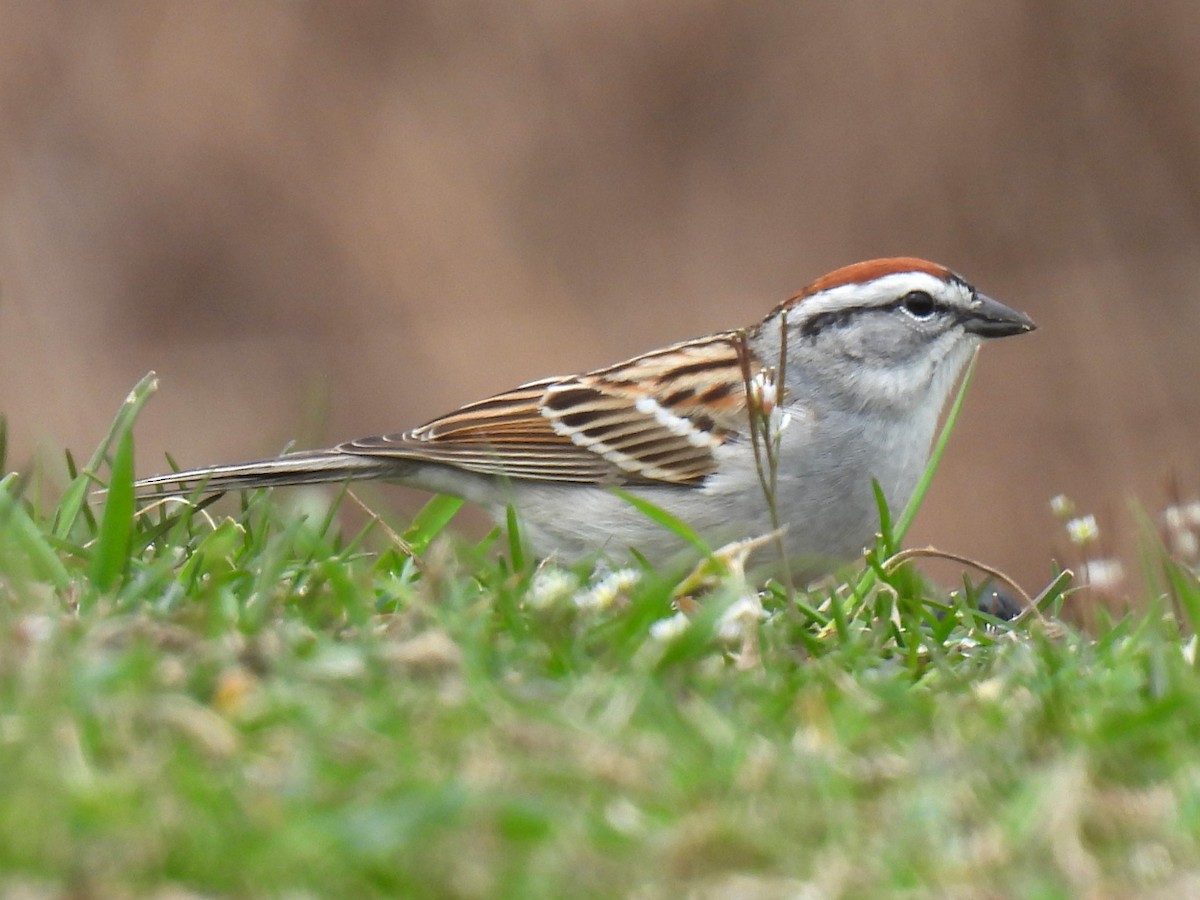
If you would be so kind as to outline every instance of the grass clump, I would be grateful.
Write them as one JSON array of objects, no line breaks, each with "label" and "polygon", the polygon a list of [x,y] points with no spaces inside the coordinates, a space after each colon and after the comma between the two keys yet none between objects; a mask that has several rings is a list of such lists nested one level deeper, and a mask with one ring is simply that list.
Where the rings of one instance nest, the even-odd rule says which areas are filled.
[{"label": "grass clump", "polygon": [[[0,894],[134,896],[147,894],[478,897],[643,896],[1061,896],[1193,891],[1200,878],[1200,702],[1192,614],[1200,605],[1196,570],[1159,547],[1150,559],[1163,584],[1141,612],[1102,621],[1088,634],[1057,621],[1067,578],[1051,579],[1036,614],[1008,623],[980,612],[974,583],[947,598],[889,561],[897,550],[894,529],[886,527],[866,578],[813,591],[753,590],[734,563],[683,583],[647,568],[608,572],[540,567],[497,533],[471,545],[445,533],[457,503],[438,498],[398,537],[373,518],[356,534],[342,532],[328,491],[248,495],[221,508],[175,501],[138,514],[132,506],[132,416],[125,416],[52,507],[40,502],[38,484],[7,475],[0,492]],[[110,488],[94,512],[84,501],[100,475]],[[142,385],[122,412],[137,408],[152,386]]]}]

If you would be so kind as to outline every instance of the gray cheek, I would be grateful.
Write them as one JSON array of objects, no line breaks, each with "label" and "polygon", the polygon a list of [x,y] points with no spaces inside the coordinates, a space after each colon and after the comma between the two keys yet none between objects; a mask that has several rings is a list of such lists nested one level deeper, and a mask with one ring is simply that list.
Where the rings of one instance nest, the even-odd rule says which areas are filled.
[{"label": "gray cheek", "polygon": [[853,349],[856,358],[880,367],[901,364],[915,355],[929,342],[927,331],[917,323],[907,318],[901,319],[890,315],[877,317],[867,322],[854,334]]}]

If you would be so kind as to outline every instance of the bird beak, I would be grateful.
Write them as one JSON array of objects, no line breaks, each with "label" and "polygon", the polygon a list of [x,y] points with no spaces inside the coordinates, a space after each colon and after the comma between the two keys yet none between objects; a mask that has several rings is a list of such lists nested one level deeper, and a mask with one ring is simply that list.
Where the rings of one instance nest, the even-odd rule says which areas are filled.
[{"label": "bird beak", "polygon": [[970,309],[965,312],[963,325],[966,331],[987,338],[1002,337],[1026,333],[1035,329],[1036,325],[1029,317],[983,294],[975,293]]}]

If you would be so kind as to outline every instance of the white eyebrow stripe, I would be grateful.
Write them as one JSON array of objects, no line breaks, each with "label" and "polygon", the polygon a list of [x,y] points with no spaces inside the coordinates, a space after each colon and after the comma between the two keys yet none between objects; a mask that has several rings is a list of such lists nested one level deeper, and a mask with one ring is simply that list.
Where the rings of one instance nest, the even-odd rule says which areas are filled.
[{"label": "white eyebrow stripe", "polygon": [[[925,272],[912,271],[889,274],[869,282],[840,285],[805,298],[789,311],[789,320],[805,320],[827,313],[840,311],[844,309],[887,305],[907,293],[914,291],[926,291],[936,298],[945,298],[948,287],[957,285]],[[961,288],[964,304],[970,300],[968,288]]]}]

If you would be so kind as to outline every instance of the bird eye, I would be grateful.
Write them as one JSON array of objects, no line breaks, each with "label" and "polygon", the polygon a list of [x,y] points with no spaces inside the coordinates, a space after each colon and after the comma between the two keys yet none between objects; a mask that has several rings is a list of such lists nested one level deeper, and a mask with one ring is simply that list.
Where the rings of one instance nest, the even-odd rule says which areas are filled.
[{"label": "bird eye", "polygon": [[924,320],[931,318],[936,310],[936,303],[930,294],[924,291],[912,291],[903,297],[900,303],[901,308],[915,319]]}]

